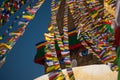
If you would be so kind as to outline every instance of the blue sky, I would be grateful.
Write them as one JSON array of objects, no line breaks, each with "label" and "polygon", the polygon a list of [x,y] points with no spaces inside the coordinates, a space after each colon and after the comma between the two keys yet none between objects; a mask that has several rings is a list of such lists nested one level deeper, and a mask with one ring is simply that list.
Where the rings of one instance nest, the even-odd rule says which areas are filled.
[{"label": "blue sky", "polygon": [[[47,31],[47,27],[49,23],[50,19],[50,1],[52,0],[46,0],[44,4],[41,7],[36,14],[35,18],[31,21],[30,22],[26,29],[26,30],[23,36],[19,38],[19,39],[16,44],[10,52],[7,57],[6,61],[4,65],[0,70],[0,80],[33,80],[33,79],[38,77],[39,76],[44,74],[44,67],[38,64],[34,63],[34,57],[36,53],[36,51],[35,44],[39,42],[44,40],[44,38],[43,33]],[[6,26],[10,23],[8,23],[4,26],[2,27],[8,27]],[[0,0],[1,1],[3,0]]]}]

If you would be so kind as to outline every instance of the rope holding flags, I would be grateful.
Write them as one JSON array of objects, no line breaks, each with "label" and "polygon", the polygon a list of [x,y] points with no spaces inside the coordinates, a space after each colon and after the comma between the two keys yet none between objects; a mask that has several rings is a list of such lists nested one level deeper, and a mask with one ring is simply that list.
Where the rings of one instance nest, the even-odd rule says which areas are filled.
[{"label": "rope holding flags", "polygon": [[[100,37],[101,37],[101,35],[97,35],[98,37],[92,39],[92,40],[89,40],[90,39],[90,36],[92,36],[92,35],[90,35],[90,34],[94,34],[94,33],[92,33],[93,32],[93,30],[91,31],[91,29],[87,29],[87,28],[90,28],[90,27],[93,28],[91,27],[91,21],[93,25],[93,21],[96,21],[96,22],[94,22],[94,24],[98,23],[99,21],[98,21],[99,19],[97,19],[95,17],[96,16],[99,15],[98,13],[92,14],[92,15],[87,15],[87,17],[80,18],[82,19],[82,21],[80,21],[81,23],[79,23],[80,24],[80,26],[78,26],[79,28],[78,28],[79,29],[79,34],[80,34],[79,39],[82,39],[82,42],[84,46],[89,49],[90,47],[89,46],[91,46],[91,48],[93,48],[95,52],[99,53],[97,51],[101,52],[101,49],[102,47],[101,47],[102,45],[101,46],[99,45],[99,47],[100,49],[95,49],[95,45],[97,45],[98,43],[97,44],[95,43],[94,46],[92,47],[92,45],[88,45],[88,43],[91,43],[90,41],[92,41],[92,44],[94,41],[92,41],[93,40],[97,39],[100,40],[101,38]],[[104,28],[105,28],[105,26],[103,26],[104,28],[101,28],[99,27],[100,32],[103,31]],[[101,58],[104,63],[106,59],[107,60],[107,58],[105,59],[104,58]],[[102,10],[103,7],[99,7],[98,10],[100,9]],[[92,9],[96,9],[93,7],[91,5]],[[100,5],[98,3],[94,5]],[[86,3],[89,4],[89,2]],[[87,20],[87,19],[90,19],[90,20]],[[90,30],[89,32],[87,31]],[[84,26],[86,26],[85,28]],[[84,33],[83,31],[85,31]],[[95,33],[96,31],[94,31]],[[84,42],[83,40],[85,40]],[[100,58],[99,55],[98,56]],[[92,15],[94,15],[92,16]],[[86,19],[86,18],[88,18]],[[85,22],[85,21],[87,21]],[[88,26],[90,26],[88,27]],[[80,36],[82,36],[80,37]],[[112,58],[114,58],[112,57]],[[80,2],[81,3],[81,2]],[[95,6],[96,7],[96,6]],[[99,12],[100,13],[100,12]],[[101,14],[100,14],[101,15]],[[86,16],[86,15],[85,15]],[[96,20],[95,19],[96,19]],[[96,26],[96,25],[95,25]],[[82,26],[83,26],[83,27]],[[101,29],[101,30],[100,29]],[[85,30],[86,30],[86,31]],[[89,34],[89,35],[88,34]],[[98,37],[99,37],[99,38]],[[97,40],[96,40],[97,41]],[[103,40],[102,40],[103,41]],[[105,40],[104,40],[105,41]],[[86,43],[87,43],[87,44]],[[100,43],[101,44],[101,43]],[[106,44],[105,44],[106,45]],[[114,55],[114,54],[113,54]],[[111,57],[110,57],[111,58]]]},{"label": "rope holding flags", "polygon": [[63,31],[64,32],[63,35],[64,35],[63,42],[64,48],[63,53],[67,53],[64,55],[63,54],[64,59],[65,67],[66,65],[68,75],[70,80],[75,80],[75,78],[72,70],[72,66],[70,58],[69,44],[68,30],[68,5],[65,6],[64,18],[64,22],[63,26],[64,24]]},{"label": "rope holding flags", "polygon": [[[44,2],[44,0],[38,0],[38,2],[35,4],[35,1],[34,3],[33,6],[30,6],[30,4],[26,8],[24,11],[20,11],[21,14],[20,15],[15,15],[15,17],[14,20],[12,20],[12,22],[9,23],[9,28],[5,30],[4,33],[0,35],[0,41],[2,41],[7,35],[9,33],[14,30],[13,29],[15,30],[16,29],[16,26],[14,26],[17,23],[18,26],[17,27],[21,26],[22,24],[27,23],[28,21],[32,20],[34,17],[37,10],[37,9],[39,9],[39,6],[41,6],[41,4]],[[34,8],[32,9],[32,7]],[[33,14],[32,12],[34,12]],[[40,5],[39,4],[40,4]],[[2,28],[2,27],[1,28]]]},{"label": "rope holding flags", "polygon": [[[0,58],[4,57],[2,58],[6,57],[9,52],[13,47],[17,41],[24,33],[27,26],[30,21],[34,18],[35,14],[40,7],[41,5],[44,1],[45,0],[37,0],[39,1],[35,4],[37,5],[35,5],[31,8],[28,7],[30,6],[26,7],[30,9],[28,10],[26,9],[26,10],[23,16],[21,16],[23,17],[19,19],[18,24],[19,28],[17,30],[10,32],[9,31],[7,32],[9,37],[9,39],[8,37],[6,42],[4,42],[0,43]],[[33,13],[32,15],[29,10],[33,11],[34,11],[34,15]],[[3,38],[2,36],[1,39]]]},{"label": "rope holding flags", "polygon": [[0,7],[0,27],[4,25],[5,23],[9,21],[9,17],[22,7],[28,0],[16,0],[18,1],[14,0],[7,0],[3,1],[2,5]]},{"label": "rope holding flags", "polygon": [[[54,35],[55,37],[54,32],[55,31],[54,28],[51,28],[49,32],[50,33],[45,33],[45,39],[47,40],[48,44],[46,46],[45,52],[46,52],[45,56],[46,60],[46,64],[48,65],[47,70],[47,72],[51,72],[49,74],[49,80],[65,80],[65,77],[61,70],[59,60],[58,60],[56,51],[55,46],[55,40]],[[58,10],[54,8],[55,6],[55,0],[52,0],[51,5],[52,16],[51,19],[51,26],[54,26],[54,22],[56,19],[56,17],[54,17],[56,13],[56,10]]]},{"label": "rope holding flags", "polygon": [[[58,61],[57,55],[55,50],[54,39],[54,34],[52,33],[48,33],[50,34],[45,33],[45,39],[47,40],[48,44],[46,45],[45,52],[46,52],[45,56],[46,60],[45,59],[47,66],[48,64],[47,71],[47,72],[51,72],[49,74],[49,80],[54,80],[52,79],[58,80],[56,79],[61,78],[61,80],[65,79],[64,78],[64,76],[60,68],[59,59]],[[52,72],[53,71],[55,72]]]},{"label": "rope holding flags", "polygon": [[[54,44],[55,46],[54,37],[55,37],[59,47],[61,51],[61,54],[64,60],[65,65],[67,70],[68,75],[70,80],[75,80],[72,70],[72,67],[70,59],[70,55],[69,55],[70,53],[69,48],[68,33],[68,25],[67,27],[68,23],[67,18],[68,13],[68,9],[69,8],[65,7],[64,24],[63,30],[64,34],[63,32],[64,35],[63,42],[62,41],[61,35],[60,35],[58,27],[56,21],[56,15],[57,13],[56,8],[57,4],[55,7],[55,0],[53,0],[51,4],[52,4],[52,23],[51,21],[52,26],[47,29],[51,31],[48,32],[52,32],[44,35],[46,35],[45,38],[48,42],[47,46],[46,44],[47,49],[45,50],[46,52],[45,56],[46,58],[46,63],[48,66],[47,71],[49,67],[50,69],[51,67],[50,71],[55,70],[54,68],[56,67],[54,64],[54,57],[50,56],[54,53],[56,53],[55,51],[55,47]],[[56,75],[53,75],[57,73],[55,72],[51,73],[53,74],[52,78],[53,76],[55,80],[57,79],[60,80],[58,79],[62,76],[59,77],[59,76],[54,77]],[[51,76],[49,76],[49,80],[51,80]],[[52,53],[53,52],[49,52],[47,51],[51,51],[50,50],[55,52]],[[59,65],[60,65],[58,62],[56,63]],[[52,49],[52,50],[50,49],[51,47]],[[54,55],[58,56],[55,54],[54,54]],[[49,54],[49,59],[48,57]],[[49,46],[49,50],[48,48]],[[57,59],[56,61],[58,61]],[[55,36],[52,36],[53,35]]]}]

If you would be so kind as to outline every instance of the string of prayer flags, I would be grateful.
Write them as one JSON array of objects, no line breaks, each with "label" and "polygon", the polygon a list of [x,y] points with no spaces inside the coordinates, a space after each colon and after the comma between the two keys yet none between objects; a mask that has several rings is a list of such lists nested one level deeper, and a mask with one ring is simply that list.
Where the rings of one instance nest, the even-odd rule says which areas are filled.
[{"label": "string of prayer flags", "polygon": [[0,69],[2,67],[6,60],[6,57],[2,55],[0,55]]},{"label": "string of prayer flags", "polygon": [[[55,46],[55,41],[54,43],[55,40],[54,35],[55,37],[54,32],[54,28],[49,29],[52,30],[48,32],[50,33],[46,33],[44,34],[45,36],[46,41],[47,39],[48,45],[47,43],[45,51],[46,53],[45,55],[46,61],[47,66],[48,64],[47,71],[51,72],[49,74],[49,80],[54,80],[52,79],[60,80],[64,80],[65,79],[64,75],[61,70],[59,61],[57,57]],[[53,13],[51,18],[52,22],[51,20],[51,25],[54,26],[52,25],[54,20],[54,16],[56,9],[54,9],[55,5],[55,0],[52,0],[51,5],[51,10]],[[49,64],[48,62],[49,60]]]},{"label": "string of prayer flags", "polygon": [[[58,27],[56,21],[56,15],[55,18],[54,16],[52,20],[54,21],[53,24],[55,31],[54,29],[55,32],[54,33],[59,47],[61,51],[61,54],[63,58],[63,60],[65,64],[66,68],[71,68],[72,67],[70,59],[70,57],[69,52],[70,54],[69,48],[68,41],[69,43],[68,38],[68,29],[67,22],[68,24],[67,18],[68,12],[68,8],[65,7],[64,21],[64,25],[63,30],[64,33],[62,34],[64,35],[63,42],[62,41],[61,35],[60,35]],[[74,76],[73,78],[74,75],[72,74],[72,78],[69,74],[69,70],[68,72],[67,70],[69,78],[72,80],[74,80]],[[71,71],[72,72],[72,68]]]},{"label": "string of prayer flags", "polygon": [[[18,26],[21,26],[21,24],[28,24],[28,22],[34,18],[35,14],[31,14],[29,13],[31,12],[27,11],[23,13],[25,14],[21,16],[22,17],[18,16],[15,17],[19,17],[21,18],[18,18]],[[13,24],[12,22],[12,26],[11,24],[8,29],[7,28],[4,34],[9,33],[11,29],[13,29],[14,22]],[[38,6],[40,6],[43,2],[40,1],[42,0],[39,0],[37,3]],[[37,8],[33,11],[37,11],[39,8],[40,7],[35,7]],[[1,35],[2,38],[0,39],[2,40],[4,36]],[[45,0],[43,0],[43,1],[44,1]],[[38,4],[38,2],[39,2],[39,3]],[[36,6],[36,5],[35,4],[35,6]],[[34,6],[33,5],[33,7],[34,7]],[[33,9],[33,8],[32,7],[32,9]]]},{"label": "string of prayer flags", "polygon": [[[120,10],[120,1],[118,0],[116,0],[116,5],[115,18],[113,23],[113,27],[115,31],[114,38],[115,38],[114,42],[114,46],[116,46],[116,59],[114,61],[112,67],[111,65],[112,70],[114,70],[118,71],[118,80],[120,79],[120,62],[119,64],[120,60],[120,56],[119,58],[120,54],[119,55],[120,51],[120,36],[119,38],[120,30],[120,21],[119,23],[120,19],[120,14],[119,16]],[[110,5],[110,7],[111,7],[111,6]],[[116,68],[117,68],[117,69],[116,70]]]},{"label": "string of prayer flags", "polygon": [[9,22],[9,17],[13,14],[27,2],[29,0],[20,0],[16,1],[12,0],[13,1],[8,0],[4,0],[6,1],[3,1],[2,5],[0,7],[1,11],[0,9],[0,26],[3,26],[8,20]]},{"label": "string of prayer flags", "polygon": [[[47,67],[47,72],[56,71],[60,69],[60,65],[59,65],[59,62],[57,58],[57,54],[56,54],[55,47],[54,47],[55,45],[54,45],[54,37],[50,37],[49,41],[48,39],[46,39],[48,41],[48,44],[46,46],[45,52],[46,52],[45,57],[47,59],[45,61],[46,61],[46,63],[49,66]],[[51,73],[49,75],[52,75],[52,76],[49,76],[49,80],[52,80],[53,78],[56,79],[57,77],[60,78],[59,74],[61,74],[62,75],[61,71],[58,73],[58,75],[55,76],[56,72],[53,73],[51,74]],[[46,36],[46,35],[45,35]],[[54,36],[54,35],[53,36]],[[46,38],[46,37],[45,37]],[[59,77],[58,76],[59,76]],[[51,78],[52,77],[52,78]]]},{"label": "string of prayer flags", "polygon": [[[18,24],[19,28],[16,30],[11,32],[10,33],[8,29],[7,32],[9,34],[9,38],[7,38],[7,41],[3,43],[0,43],[0,49],[1,47],[0,51],[0,55],[5,56],[6,57],[8,53],[13,47],[17,41],[24,33],[27,26],[30,21],[34,18],[35,14],[37,11],[40,7],[40,5],[45,1],[43,0],[38,0],[37,4],[34,6],[38,6],[36,8],[38,9],[33,10],[36,12],[33,14],[28,14],[26,15],[21,16],[23,17],[19,19]],[[28,13],[30,11],[27,11],[26,11],[25,14]],[[12,26],[8,27],[11,29],[12,29]],[[5,36],[1,36],[1,40],[3,37]],[[33,8],[31,7],[31,9],[35,9]],[[24,2],[23,3],[24,5]]]},{"label": "string of prayer flags", "polygon": [[[114,54],[110,57],[110,55],[107,57],[103,56],[106,58],[102,58],[100,57],[99,56],[100,53],[98,53],[99,52],[101,52],[102,48],[103,50],[102,46],[108,46],[106,45],[108,44],[104,43],[105,42],[109,42],[107,40],[109,39],[105,40],[101,40],[103,38],[99,37],[102,35],[98,34],[94,36],[97,36],[92,39],[97,41],[99,42],[92,45],[87,45],[89,43],[91,43],[89,41],[90,37],[89,38],[87,34],[86,36],[86,33],[87,32],[89,31],[87,30],[88,28],[87,26],[90,26],[89,28],[94,28],[93,27],[93,25],[91,26],[90,23],[91,25],[91,20],[92,22],[92,24],[99,24],[99,21],[96,20],[99,20],[95,18],[99,15],[100,15],[103,16],[100,14],[98,14],[98,11],[96,13],[95,11],[93,12],[91,10],[94,10],[94,9],[101,11],[105,7],[100,6],[99,0],[95,5],[94,7],[94,4],[92,5],[88,8],[86,9],[92,9],[90,10],[91,13],[90,14],[86,16],[85,14],[86,17],[82,17],[81,19],[82,19],[81,23],[79,23],[78,21],[78,24],[80,24],[83,23],[81,24],[83,25],[77,26],[82,28],[78,28],[79,30],[79,39],[81,39],[84,46],[89,49],[90,48],[94,49],[92,50],[96,52],[98,52],[97,53],[98,56],[100,58],[101,58],[101,59],[104,64],[106,60],[107,62],[109,58],[110,59],[113,57],[115,57]],[[113,32],[113,30],[111,30],[111,28],[107,26],[107,27],[102,24],[104,26],[98,26],[95,30],[94,32],[96,32],[96,30],[99,32],[103,32],[103,30],[105,35],[107,33],[105,32],[107,29],[107,32]],[[106,54],[110,54],[108,50],[108,53],[104,53],[104,56]],[[89,32],[91,34],[93,34],[95,33],[91,33],[91,29]],[[87,4],[91,3],[91,2],[87,2]],[[98,6],[98,8],[93,8],[97,6]],[[86,31],[82,33],[84,34],[80,33],[83,31],[84,31]],[[95,49],[95,47],[97,48],[99,49]],[[97,2],[95,1],[96,2],[92,2],[93,3]],[[95,27],[97,25],[94,25]],[[90,36],[91,36],[93,35],[89,35]],[[93,40],[92,42],[94,42]],[[102,41],[103,41],[104,41],[103,43]],[[86,44],[86,42],[88,43]],[[89,17],[90,16],[92,17]],[[97,22],[94,22],[95,21]],[[84,27],[85,26],[87,27]],[[85,39],[85,42],[84,41]],[[89,47],[90,46],[92,47]]]}]

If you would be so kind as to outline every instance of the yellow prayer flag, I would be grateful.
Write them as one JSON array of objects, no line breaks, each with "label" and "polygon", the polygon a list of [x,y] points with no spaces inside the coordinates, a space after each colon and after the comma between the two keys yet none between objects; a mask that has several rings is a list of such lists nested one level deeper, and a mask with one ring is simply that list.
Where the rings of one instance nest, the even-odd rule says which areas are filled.
[{"label": "yellow prayer flag", "polygon": [[107,12],[115,17],[115,11],[108,3],[104,1],[104,8]]},{"label": "yellow prayer flag", "polygon": [[13,32],[8,35],[14,35],[21,36],[23,34],[21,33],[17,33]]},{"label": "yellow prayer flag", "polygon": [[9,49],[13,49],[12,48],[11,46],[4,43],[0,43],[0,47],[5,47]]},{"label": "yellow prayer flag", "polygon": [[64,75],[62,75],[62,73],[59,75],[58,75],[56,80],[64,80]]},{"label": "yellow prayer flag", "polygon": [[49,66],[48,68],[47,66],[46,72],[50,72],[54,70],[54,66]]},{"label": "yellow prayer flag", "polygon": [[49,37],[45,36],[45,40],[50,41],[51,39]]},{"label": "yellow prayer flag", "polygon": [[60,65],[58,65],[54,67],[56,71],[57,70],[60,68]]},{"label": "yellow prayer flag", "polygon": [[23,0],[22,3],[23,4],[25,4]]},{"label": "yellow prayer flag", "polygon": [[7,10],[10,11],[11,9],[12,8],[8,7]]},{"label": "yellow prayer flag", "polygon": [[53,27],[51,24],[48,28],[48,31],[50,31],[54,28]]},{"label": "yellow prayer flag", "polygon": [[27,15],[23,15],[22,18],[25,18],[30,20],[34,18],[34,16]]},{"label": "yellow prayer flag", "polygon": [[11,29],[12,29],[12,26],[8,27]]},{"label": "yellow prayer flag", "polygon": [[0,38],[1,41],[3,39],[1,35]]},{"label": "yellow prayer flag", "polygon": [[14,11],[11,11],[11,14],[14,14]]},{"label": "yellow prayer flag", "polygon": [[53,57],[46,57],[48,56],[44,57],[48,60],[53,60]]},{"label": "yellow prayer flag", "polygon": [[98,12],[97,12],[90,17],[95,18],[98,14]]}]

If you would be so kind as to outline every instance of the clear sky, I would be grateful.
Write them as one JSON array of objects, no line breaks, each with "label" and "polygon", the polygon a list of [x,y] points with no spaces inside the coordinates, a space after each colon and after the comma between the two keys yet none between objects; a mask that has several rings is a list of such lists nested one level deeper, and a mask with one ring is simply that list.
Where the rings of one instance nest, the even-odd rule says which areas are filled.
[{"label": "clear sky", "polygon": [[[33,80],[35,78],[39,77],[39,76],[44,74],[44,70],[43,66],[42,66],[38,64],[34,63],[34,57],[36,53],[36,49],[35,44],[39,42],[44,40],[44,38],[43,33],[47,31],[47,27],[49,23],[50,19],[50,1],[52,0],[46,0],[44,4],[41,7],[36,14],[35,18],[31,21],[30,22],[26,29],[26,30],[23,36],[19,38],[19,39],[16,44],[10,52],[7,57],[6,61],[4,65],[0,70],[0,80]],[[0,0],[1,1],[3,0]]]}]

